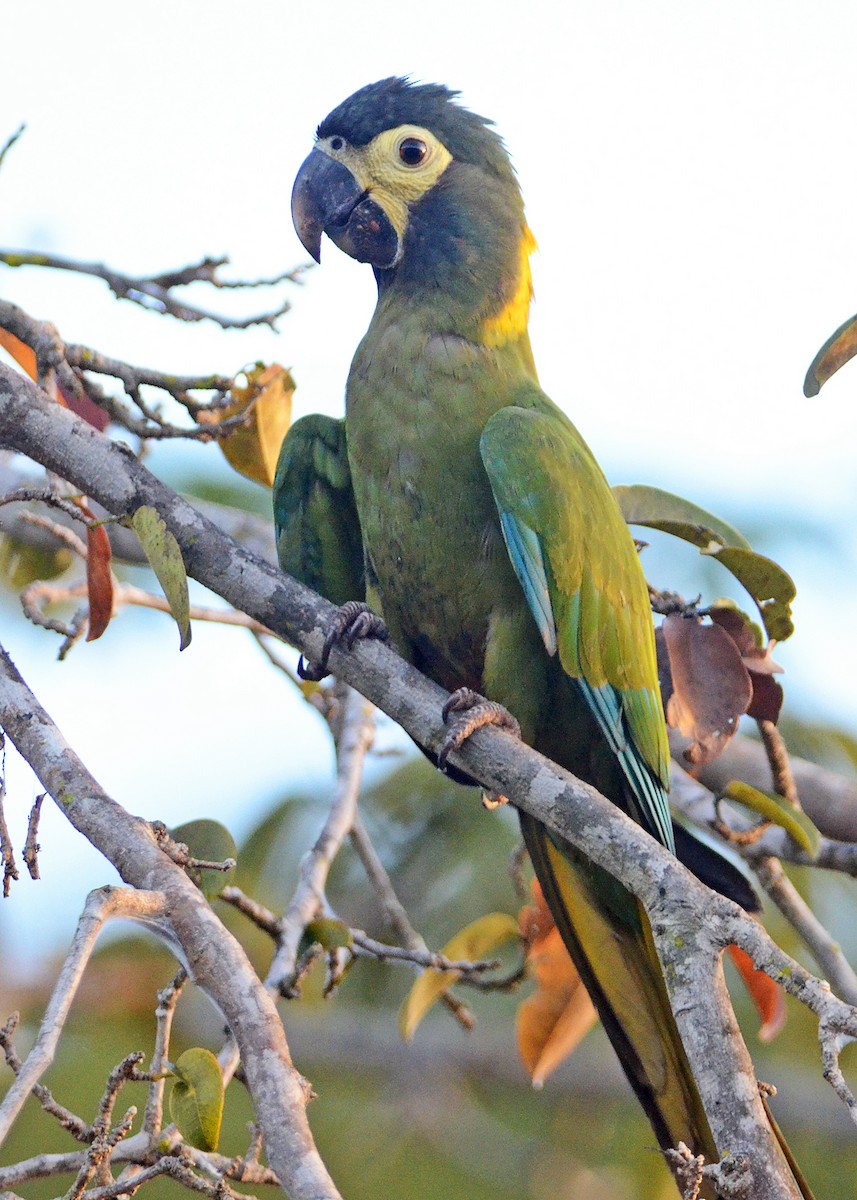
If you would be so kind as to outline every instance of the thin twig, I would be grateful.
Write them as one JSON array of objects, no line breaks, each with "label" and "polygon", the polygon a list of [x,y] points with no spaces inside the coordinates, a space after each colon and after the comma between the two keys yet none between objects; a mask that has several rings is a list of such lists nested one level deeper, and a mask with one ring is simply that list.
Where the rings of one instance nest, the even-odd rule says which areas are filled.
[{"label": "thin twig", "polygon": [[280,919],[269,909],[257,901],[245,895],[240,888],[233,885],[228,885],[218,894],[220,899],[230,904],[245,915],[259,928],[276,940],[280,930]]},{"label": "thin twig", "polygon": [[[391,879],[379,857],[358,811],[353,824],[350,835],[352,844],[364,868],[383,909],[386,918],[399,937],[408,952],[421,955],[431,955],[426,942],[413,926],[406,910],[397,895]],[[441,996],[441,1001],[466,1031],[471,1030],[476,1022],[473,1015],[464,1003],[450,991],[446,989]]]},{"label": "thin twig", "polygon": [[[92,1128],[90,1124],[57,1102],[48,1088],[37,1082],[32,1088],[32,1092],[45,1112],[54,1117],[65,1130],[76,1140],[88,1145],[92,1136]],[[23,1064],[17,1054],[14,1044],[13,1037],[19,1018],[18,1013],[13,1013],[0,1031],[0,1046],[3,1050],[6,1063],[17,1077],[21,1072]],[[33,1178],[35,1174],[26,1177]],[[0,1177],[0,1187],[3,1181]]]},{"label": "thin twig", "polygon": [[[34,266],[68,271],[103,279],[118,299],[127,299],[151,311],[159,312],[187,322],[210,319],[224,329],[246,329],[263,323],[274,329],[276,320],[290,310],[290,304],[285,300],[277,309],[245,318],[226,317],[178,299],[172,289],[196,282],[205,282],[214,287],[249,288],[268,285],[271,281],[222,283],[216,276],[217,269],[229,261],[225,258],[209,258],[182,268],[147,277],[135,277],[115,270],[102,263],[80,261],[58,255],[29,251],[0,250],[0,262],[10,267]],[[307,267],[302,266],[281,274],[274,282],[296,282]]]},{"label": "thin twig", "polygon": [[98,936],[105,922],[115,917],[152,919],[164,915],[164,897],[159,893],[105,887],[89,893],[68,954],[59,975],[34,1045],[0,1106],[0,1145],[5,1138],[12,1123],[33,1087],[51,1063],[73,999]]},{"label": "thin twig", "polygon": [[5,158],[8,152],[23,134],[26,127],[23,122],[15,132],[10,135],[0,149],[0,167],[2,167]]},{"label": "thin twig", "polygon": [[785,742],[774,721],[760,719],[756,722],[771,769],[774,790],[786,800],[795,809],[801,809],[798,793]]},{"label": "thin twig", "polygon": [[836,994],[850,1004],[857,1006],[857,975],[848,962],[839,945],[821,923],[803,899],[786,874],[779,859],[770,855],[761,855],[756,859],[750,855],[744,856],[751,862],[762,885],[779,909],[807,946]]},{"label": "thin twig", "polygon": [[15,862],[13,846],[6,821],[4,808],[5,790],[5,777],[0,773],[0,861],[3,867],[3,897],[8,898],[10,892],[11,882],[19,880],[19,873]]},{"label": "thin twig", "polygon": [[476,975],[496,969],[500,966],[500,960],[478,961],[449,959],[442,954],[401,947],[380,942],[368,936],[364,931],[352,929],[350,931],[355,947],[369,956],[382,962],[391,961],[402,961],[421,968],[442,971],[453,971],[465,975]]},{"label": "thin twig", "polygon": [[156,1034],[149,1072],[152,1078],[148,1093],[143,1119],[143,1129],[153,1140],[161,1130],[163,1109],[163,1098],[165,1082],[163,1076],[169,1057],[169,1047],[173,1019],[178,1001],[188,976],[185,968],[181,967],[167,986],[157,993],[156,1023]]},{"label": "thin twig", "polygon": [[299,883],[280,925],[280,942],[269,971],[267,982],[289,989],[296,968],[298,944],[305,928],[318,914],[324,903],[325,886],[331,865],[343,841],[353,826],[364,760],[374,734],[370,705],[347,685],[337,685],[341,711],[340,732],[337,742],[337,774],[334,796],[327,818],[313,846],[307,853],[301,866]]},{"label": "thin twig", "polygon": [[41,848],[37,840],[39,822],[42,804],[45,798],[45,792],[36,797],[29,815],[26,839],[23,853],[23,857],[28,869],[31,878],[37,881],[40,877],[38,863],[38,853]]}]

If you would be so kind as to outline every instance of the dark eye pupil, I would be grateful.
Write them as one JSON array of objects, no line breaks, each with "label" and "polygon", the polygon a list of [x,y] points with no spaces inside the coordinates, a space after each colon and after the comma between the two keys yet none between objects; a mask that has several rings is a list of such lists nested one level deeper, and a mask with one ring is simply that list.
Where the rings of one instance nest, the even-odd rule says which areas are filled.
[{"label": "dark eye pupil", "polygon": [[332,150],[337,151],[342,149],[344,145],[344,139],[338,136],[332,138],[330,144]]},{"label": "dark eye pupil", "polygon": [[419,138],[411,137],[403,140],[399,148],[400,159],[406,166],[413,167],[420,165],[424,159],[428,151],[426,143]]}]

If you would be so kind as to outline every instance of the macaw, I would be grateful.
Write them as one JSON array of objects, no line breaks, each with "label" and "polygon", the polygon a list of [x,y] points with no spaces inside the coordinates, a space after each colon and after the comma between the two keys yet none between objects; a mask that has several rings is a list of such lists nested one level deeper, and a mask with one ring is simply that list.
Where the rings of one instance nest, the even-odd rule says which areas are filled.
[{"label": "macaw", "polygon": [[[291,211],[301,243],[319,261],[323,232],[346,254],[374,269],[378,305],[348,373],[345,422],[314,415],[296,422],[285,440],[273,489],[280,565],[336,603],[365,598],[405,658],[468,704],[469,690],[503,706],[517,720],[523,739],[607,796],[669,850],[676,847],[668,802],[669,754],[660,696],[649,597],[636,549],[607,481],[579,432],[539,387],[528,334],[533,237],[526,223],[520,189],[503,142],[488,120],[466,110],[448,88],[391,77],[357,91],[324,118],[294,186]],[[720,1159],[676,1028],[645,911],[621,885],[534,819],[521,813],[523,837],[554,918],[631,1083],[663,1148],[684,1143],[713,1163]]]}]

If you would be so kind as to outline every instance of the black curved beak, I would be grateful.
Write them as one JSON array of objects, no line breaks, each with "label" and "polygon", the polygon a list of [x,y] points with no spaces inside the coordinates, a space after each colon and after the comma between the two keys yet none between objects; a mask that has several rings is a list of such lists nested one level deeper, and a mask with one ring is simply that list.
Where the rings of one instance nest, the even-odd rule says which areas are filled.
[{"label": "black curved beak", "polygon": [[305,249],[319,263],[322,233],[326,233],[341,250],[359,262],[368,263],[378,270],[390,269],[398,263],[402,250],[400,236],[381,203],[363,188],[348,168],[317,148],[311,152],[299,170],[292,193],[292,213],[295,229]]},{"label": "black curved beak", "polygon": [[300,168],[292,192],[292,217],[295,229],[303,246],[316,262],[320,262],[322,233],[344,228],[354,210],[364,197],[364,193],[357,180],[345,166],[318,149],[313,149]]}]

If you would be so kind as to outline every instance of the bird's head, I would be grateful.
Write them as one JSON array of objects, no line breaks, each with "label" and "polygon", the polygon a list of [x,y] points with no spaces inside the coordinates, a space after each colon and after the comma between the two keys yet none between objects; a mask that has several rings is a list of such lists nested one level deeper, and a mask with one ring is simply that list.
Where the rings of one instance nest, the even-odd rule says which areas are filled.
[{"label": "bird's head", "polygon": [[[315,146],[299,170],[292,194],[292,213],[296,231],[306,250],[319,262],[323,232],[354,260],[371,263],[378,273],[397,268],[411,245],[438,255],[468,243],[468,230],[460,227],[490,194],[500,194],[521,229],[523,211],[516,179],[502,142],[488,121],[455,103],[456,93],[441,85],[413,83],[393,76],[360,89],[331,112],[318,127]],[[468,203],[455,201],[463,191]]]}]

